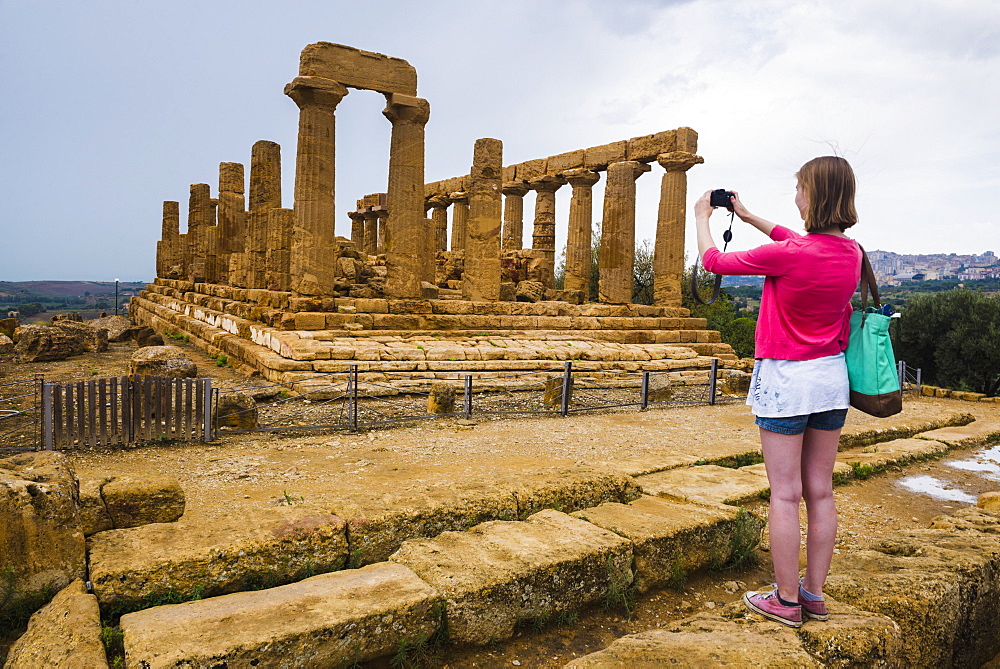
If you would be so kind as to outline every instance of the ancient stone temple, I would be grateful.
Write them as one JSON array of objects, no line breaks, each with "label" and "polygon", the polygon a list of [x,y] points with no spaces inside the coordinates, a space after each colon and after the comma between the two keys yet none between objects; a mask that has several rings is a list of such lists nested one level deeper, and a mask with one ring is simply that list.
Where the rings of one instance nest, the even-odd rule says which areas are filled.
[{"label": "ancient stone temple", "polygon": [[[162,239],[157,243],[157,280],[131,302],[135,319],[160,331],[185,332],[197,343],[275,381],[293,382],[319,372],[342,371],[352,364],[373,368],[424,371],[429,375],[488,370],[538,369],[554,360],[583,359],[594,369],[667,369],[681,360],[735,359],[732,349],[680,306],[687,170],[699,163],[696,132],[686,127],[505,165],[500,139],[480,138],[470,149],[470,165],[461,175],[427,183],[424,173],[424,128],[430,117],[429,102],[417,96],[416,71],[404,60],[321,41],[302,50],[299,72],[284,89],[299,110],[299,131],[295,157],[294,203],[282,207],[279,145],[261,140],[252,146],[247,190],[242,163],[220,162],[218,194],[213,198],[207,183],[191,186],[186,231],[181,234],[179,202],[163,202]],[[352,88],[377,91],[386,97],[384,115],[391,127],[389,167],[384,190],[359,197],[355,210],[338,215],[334,208],[336,107]],[[655,164],[663,168],[655,243],[654,305],[632,304],[636,184]],[[564,285],[556,290],[556,192],[565,186],[571,190]],[[591,230],[597,206],[602,213],[598,302],[588,301],[591,266]],[[604,203],[593,203],[592,187],[604,178]],[[521,248],[529,230],[532,247]],[[336,235],[338,225],[350,233]]]}]

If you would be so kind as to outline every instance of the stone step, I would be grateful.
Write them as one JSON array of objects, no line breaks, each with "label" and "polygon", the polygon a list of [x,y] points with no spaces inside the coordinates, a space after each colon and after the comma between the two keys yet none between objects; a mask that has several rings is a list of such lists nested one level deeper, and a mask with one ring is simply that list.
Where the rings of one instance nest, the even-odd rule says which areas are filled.
[{"label": "stone step", "polygon": [[929,439],[947,444],[950,448],[957,449],[977,448],[1000,442],[1000,422],[983,420],[977,420],[964,425],[951,426],[923,432],[919,436],[920,438]]},{"label": "stone step", "polygon": [[317,576],[296,583],[255,592],[245,592],[144,610],[122,616],[121,625],[128,667],[229,667],[274,666],[331,667],[347,666],[395,653],[404,641],[416,642],[428,639],[440,629],[443,604],[440,595],[405,566],[395,563],[385,563]]},{"label": "stone step", "polygon": [[639,591],[644,592],[655,587],[676,587],[683,582],[687,574],[708,567],[722,567],[741,551],[750,552],[759,540],[764,522],[733,507],[720,506],[712,508],[653,497],[646,495],[627,504],[606,503],[571,514],[632,541],[635,568]]},{"label": "stone step", "polygon": [[545,620],[562,612],[575,611],[627,591],[633,582],[631,541],[591,524],[553,510],[545,510],[519,522],[495,521],[480,524],[465,532],[446,532],[434,538],[406,541],[389,560],[409,567],[447,600],[446,617],[450,639],[461,643],[486,644],[511,637],[518,622]]},{"label": "stone step", "polygon": [[702,465],[693,467],[674,469],[636,477],[636,481],[646,494],[682,501],[709,505],[726,504],[739,504],[765,497],[769,492],[770,488],[766,477],[749,468],[735,469],[713,465]]},{"label": "stone step", "polygon": [[[850,466],[854,477],[858,474],[854,467],[863,467],[870,468],[870,473],[878,473],[892,466],[903,465],[914,461],[936,457],[949,451],[949,446],[943,442],[920,438],[911,438],[881,442],[864,448],[859,451],[850,451],[838,453],[837,458],[838,464]],[[922,433],[921,437],[929,433]]]}]

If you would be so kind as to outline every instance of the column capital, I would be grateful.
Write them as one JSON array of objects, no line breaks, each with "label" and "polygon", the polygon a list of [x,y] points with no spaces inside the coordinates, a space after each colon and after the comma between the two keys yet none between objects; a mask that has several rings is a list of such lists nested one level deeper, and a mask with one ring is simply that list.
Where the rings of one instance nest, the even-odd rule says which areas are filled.
[{"label": "column capital", "polygon": [[696,164],[704,163],[704,158],[692,153],[681,151],[662,153],[657,156],[657,161],[665,170],[673,172],[678,171],[685,172]]},{"label": "column capital", "polygon": [[600,176],[598,172],[581,168],[576,168],[562,172],[562,176],[573,188],[588,187],[592,187],[599,180]]},{"label": "column capital", "polygon": [[429,102],[422,98],[395,93],[385,94],[387,105],[382,114],[393,124],[401,122],[424,126],[428,122],[430,113]]},{"label": "column capital", "polygon": [[338,82],[326,78],[311,76],[299,76],[285,86],[284,93],[293,99],[300,109],[309,106],[322,106],[335,107],[348,93],[348,89]]},{"label": "column capital", "polygon": [[359,222],[363,221],[365,216],[364,212],[358,211],[348,211],[347,214],[353,222]]},{"label": "column capital", "polygon": [[647,164],[636,161],[621,161],[619,162],[609,164],[607,169],[610,172],[613,167],[617,169],[631,169],[632,177],[634,179],[638,179],[642,174],[651,170],[651,166]]},{"label": "column capital", "polygon": [[451,203],[451,199],[446,195],[442,194],[438,194],[425,199],[426,206],[430,208],[447,208]]},{"label": "column capital", "polygon": [[448,195],[448,200],[452,203],[468,203],[468,193],[464,191],[459,191],[457,192],[453,192]]},{"label": "column capital", "polygon": [[529,180],[528,185],[529,188],[538,192],[554,192],[567,182],[562,178],[550,175],[542,175],[542,176]]},{"label": "column capital", "polygon": [[503,195],[520,196],[522,197],[527,194],[529,188],[526,182],[520,181],[506,182],[502,186],[502,191]]},{"label": "column capital", "polygon": [[379,214],[377,210],[371,209],[367,209],[366,211],[360,212],[364,220],[372,220],[377,219]]}]

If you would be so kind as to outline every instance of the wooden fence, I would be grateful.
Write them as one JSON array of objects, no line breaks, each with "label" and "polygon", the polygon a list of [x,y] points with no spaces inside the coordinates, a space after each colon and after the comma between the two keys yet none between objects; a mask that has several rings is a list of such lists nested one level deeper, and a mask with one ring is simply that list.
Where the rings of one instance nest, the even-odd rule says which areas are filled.
[{"label": "wooden fence", "polygon": [[212,413],[212,387],[210,379],[183,379],[137,375],[61,384],[45,383],[42,387],[42,409],[41,414],[43,445],[46,450],[60,448],[105,446],[157,440],[192,441],[211,441],[213,436]]}]

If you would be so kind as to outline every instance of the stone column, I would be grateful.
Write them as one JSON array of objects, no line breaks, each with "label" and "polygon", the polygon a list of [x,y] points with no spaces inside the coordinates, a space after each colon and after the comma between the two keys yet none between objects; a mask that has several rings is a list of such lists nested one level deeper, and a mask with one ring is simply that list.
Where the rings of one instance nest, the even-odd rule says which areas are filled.
[{"label": "stone column", "polygon": [[394,93],[386,95],[387,105],[383,113],[392,124],[387,199],[388,216],[385,239],[387,275],[385,290],[388,296],[399,298],[418,298],[422,296],[422,281],[433,281],[433,256],[429,253],[432,241],[427,239],[423,209],[424,199],[424,128],[430,114],[428,101],[420,98]]},{"label": "stone column", "polygon": [[657,161],[667,171],[662,175],[654,250],[653,270],[654,274],[654,305],[676,307],[681,306],[681,282],[684,268],[685,222],[687,181],[686,173],[693,165],[705,162],[702,157],[685,151],[677,151],[658,155]]},{"label": "stone column", "polygon": [[599,297],[601,302],[615,304],[631,304],[634,284],[635,220],[636,179],[643,173],[651,169],[648,165],[634,161],[623,161],[608,165],[603,214],[601,245],[599,256]]},{"label": "stone column", "polygon": [[164,201],[163,206],[161,230],[161,239],[157,244],[156,269],[156,275],[161,278],[177,278],[175,267],[178,263],[179,231],[179,201]]},{"label": "stone column", "polygon": [[291,282],[289,271],[290,265],[292,236],[294,225],[294,210],[285,208],[272,208],[267,211],[267,244],[265,268],[265,286],[268,290],[277,291],[289,291]]},{"label": "stone column", "polygon": [[502,215],[501,173],[502,169],[502,143],[499,139],[484,138],[476,140],[469,182],[469,214],[466,240],[462,289],[463,299],[475,301],[498,300],[500,296],[500,239]]},{"label": "stone column", "polygon": [[218,227],[218,241],[217,282],[228,284],[230,280],[230,269],[232,254],[244,252],[246,232],[244,165],[234,162],[221,162],[219,168],[219,184],[217,213]]},{"label": "stone column", "polygon": [[262,289],[266,287],[265,268],[268,243],[268,213],[271,208],[281,208],[281,190],[280,145],[272,141],[260,140],[253,145],[251,159],[249,199],[249,212],[247,218],[247,237],[245,247],[247,269],[245,279],[245,287],[253,289]]},{"label": "stone column", "polygon": [[566,182],[558,177],[546,175],[530,180],[529,188],[536,191],[536,198],[532,249],[542,252],[542,283],[549,288],[554,288],[555,244],[555,192]]},{"label": "stone column", "polygon": [[210,195],[210,188],[208,184],[200,183],[190,185],[187,238],[189,249],[189,263],[187,269],[187,279],[193,281],[202,283],[205,279],[205,268],[207,252],[206,243],[208,228],[214,224],[214,212]]},{"label": "stone column", "polygon": [[378,228],[376,250],[378,255],[386,254],[385,247],[386,227],[388,219],[388,210],[384,208],[380,208],[376,210],[378,214]]},{"label": "stone column", "polygon": [[451,201],[445,195],[438,195],[428,199],[427,202],[431,209],[431,219],[433,222],[435,245],[435,251],[439,252],[443,251],[447,251],[447,241],[448,230],[447,209]]},{"label": "stone column", "polygon": [[450,251],[464,251],[466,242],[467,232],[467,226],[469,210],[468,203],[468,194],[465,191],[449,193],[449,201],[453,204],[452,211],[452,227]]},{"label": "stone column", "polygon": [[359,200],[358,203],[359,210],[348,212],[348,215],[351,220],[351,240],[359,251],[363,250],[364,246],[365,214]]},{"label": "stone column", "polygon": [[205,230],[204,242],[205,254],[205,283],[218,283],[220,272],[220,254],[219,250],[220,238],[220,229],[217,223],[218,198],[210,198],[211,214],[211,223]]},{"label": "stone column", "polygon": [[362,245],[358,247],[358,250],[369,255],[376,255],[377,251],[377,242],[378,224],[379,212],[373,209],[369,209],[363,213],[363,241]]},{"label": "stone column", "polygon": [[285,94],[292,98],[300,109],[294,194],[295,225],[291,253],[292,290],[304,295],[326,295],[332,290],[334,278],[335,234],[334,218],[335,158],[335,108],[348,92],[346,87],[335,81],[319,77],[306,76],[296,78],[285,87]]},{"label": "stone column", "polygon": [[592,187],[599,179],[599,173],[581,168],[566,171],[562,175],[572,187],[572,196],[570,206],[566,253],[566,264],[565,289],[584,292],[585,297],[589,297],[592,256],[591,252],[592,240]]},{"label": "stone column", "polygon": [[502,192],[504,196],[504,212],[502,242],[502,250],[507,251],[521,250],[523,246],[523,198],[529,189],[525,182],[509,182],[502,185]]}]

